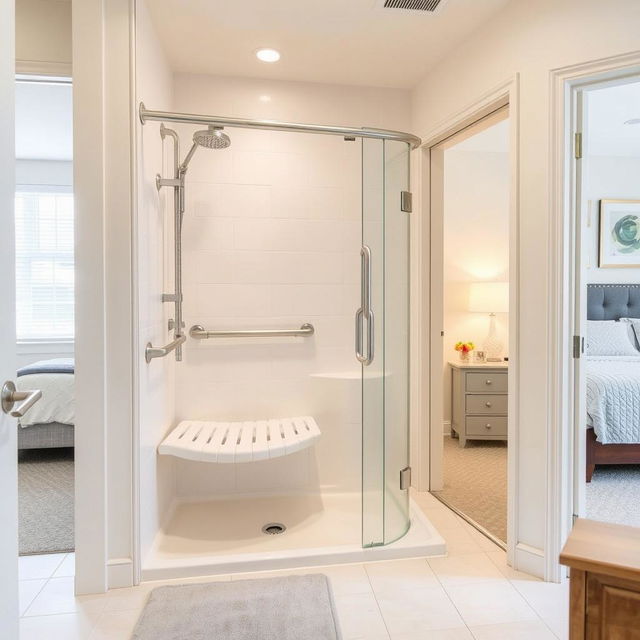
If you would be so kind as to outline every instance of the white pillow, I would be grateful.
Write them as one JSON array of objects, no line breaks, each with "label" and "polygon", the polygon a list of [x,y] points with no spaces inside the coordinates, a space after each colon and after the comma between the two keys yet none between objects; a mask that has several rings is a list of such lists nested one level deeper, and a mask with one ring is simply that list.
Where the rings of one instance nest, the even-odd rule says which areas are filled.
[{"label": "white pillow", "polygon": [[636,349],[640,349],[640,318],[620,318],[620,322],[626,324],[631,330],[631,339]]},{"label": "white pillow", "polygon": [[586,355],[593,356],[638,356],[640,353],[634,346],[629,335],[629,323],[612,321],[587,321]]}]

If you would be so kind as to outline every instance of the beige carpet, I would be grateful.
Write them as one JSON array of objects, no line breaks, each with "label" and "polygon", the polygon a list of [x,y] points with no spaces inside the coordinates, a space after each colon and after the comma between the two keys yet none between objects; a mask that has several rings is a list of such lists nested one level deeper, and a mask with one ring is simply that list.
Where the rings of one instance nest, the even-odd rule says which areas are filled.
[{"label": "beige carpet", "polygon": [[73,449],[67,449],[41,449],[21,451],[19,455],[18,473],[19,489],[19,555],[64,552],[74,551],[74,472]]},{"label": "beige carpet", "polygon": [[467,441],[466,448],[460,448],[457,439],[444,437],[444,491],[433,492],[486,529],[501,541],[506,541],[507,519],[507,443],[503,441]]},{"label": "beige carpet", "polygon": [[596,520],[640,527],[640,465],[604,465],[596,467],[591,483],[586,483],[586,514],[588,518]]}]

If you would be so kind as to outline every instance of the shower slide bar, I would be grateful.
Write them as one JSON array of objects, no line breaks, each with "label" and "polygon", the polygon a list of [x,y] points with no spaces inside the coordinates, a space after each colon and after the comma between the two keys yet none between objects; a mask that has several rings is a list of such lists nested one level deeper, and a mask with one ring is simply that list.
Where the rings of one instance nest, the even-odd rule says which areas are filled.
[{"label": "shower slide bar", "polygon": [[214,338],[233,338],[270,337],[284,337],[288,336],[297,337],[305,337],[312,336],[315,330],[312,324],[305,323],[298,329],[276,329],[254,330],[207,330],[200,325],[195,325],[191,327],[189,334],[192,338],[200,340]]},{"label": "shower slide bar", "polygon": [[150,342],[146,344],[145,353],[145,359],[147,363],[150,363],[152,359],[163,357],[175,350],[186,341],[187,337],[186,335],[181,335],[163,347],[154,347]]},{"label": "shower slide bar", "polygon": [[257,120],[226,117],[148,110],[143,103],[139,104],[139,117],[143,125],[148,121],[158,121],[188,124],[209,125],[215,127],[232,127],[319,134],[330,135],[338,135],[347,138],[369,138],[404,142],[410,145],[412,149],[418,148],[422,143],[421,138],[409,133],[391,130],[367,128],[358,128],[312,124],[292,123],[267,120]]}]

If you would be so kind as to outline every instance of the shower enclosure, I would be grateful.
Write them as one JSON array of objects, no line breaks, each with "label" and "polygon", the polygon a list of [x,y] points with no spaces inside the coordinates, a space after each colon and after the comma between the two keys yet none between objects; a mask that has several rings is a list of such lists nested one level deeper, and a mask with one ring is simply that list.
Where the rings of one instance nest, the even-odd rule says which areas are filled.
[{"label": "shower enclosure", "polygon": [[[414,135],[388,130],[299,124],[150,110],[140,104],[141,124],[162,123],[156,133],[174,140],[172,177],[156,179],[157,188],[173,188],[174,291],[162,296],[176,309],[168,324],[172,332],[166,347],[146,347],[147,376],[160,358],[174,353],[179,362],[185,347],[185,361],[172,365],[179,379],[184,369],[198,364],[201,377],[217,366],[219,379],[228,377],[223,360],[232,361],[242,349],[253,368],[244,367],[240,383],[260,399],[245,401],[219,396],[207,403],[177,399],[175,418],[157,449],[157,458],[172,458],[178,491],[147,557],[145,573],[149,578],[197,572],[196,564],[210,572],[373,559],[388,547],[395,557],[441,553],[444,545],[430,524],[410,509],[409,424],[409,229],[412,203],[409,182],[410,151],[421,143]],[[198,145],[216,150],[206,152],[209,171],[227,175],[225,161],[234,165],[234,180],[257,194],[271,188],[281,207],[270,214],[278,221],[261,225],[263,214],[258,208],[249,211],[264,234],[237,221],[229,238],[241,257],[222,246],[221,255],[254,265],[254,271],[241,277],[266,284],[269,290],[254,289],[255,306],[277,307],[277,312],[253,308],[248,320],[248,300],[233,300],[239,311],[222,310],[225,285],[216,285],[218,295],[190,307],[190,290],[182,286],[182,229],[185,206],[187,226],[202,222],[188,212],[190,203],[209,214],[212,206],[201,193],[217,194],[232,187],[203,188],[211,173],[203,173],[186,182],[186,167],[205,160],[205,153],[191,159]],[[272,164],[281,159],[260,139],[266,151],[253,151],[254,131],[266,131],[278,151],[285,135],[288,153],[293,144],[298,162],[310,156],[304,148],[321,136],[334,137],[321,148],[331,162],[331,153],[360,169],[334,179],[342,182],[359,173],[358,199],[346,204],[342,215],[323,209],[305,215],[337,220],[333,238],[329,230],[314,272],[300,260],[300,277],[272,268],[314,242],[313,233],[330,227],[300,226],[295,207],[313,209],[313,203],[298,201],[273,178],[263,181],[258,171],[242,182],[248,166],[267,153]],[[282,384],[271,395],[259,396],[269,379],[250,381],[259,369],[275,376],[293,361],[299,374],[281,374],[294,382],[295,397],[280,397]],[[180,164],[178,138],[193,135],[193,147]],[[330,284],[291,287],[280,283],[304,280]],[[207,246],[198,245],[199,258],[214,260]],[[232,157],[223,155],[234,149],[235,135],[244,146]],[[314,291],[341,300],[314,300]],[[157,474],[167,473],[166,462],[157,462]],[[212,280],[227,268],[223,257]],[[327,171],[312,156],[309,167]],[[221,207],[214,210],[217,217],[233,215]],[[330,263],[342,255],[339,273]],[[295,302],[283,297],[286,292],[303,299]],[[192,296],[208,291],[206,281]],[[260,317],[270,317],[268,326],[260,326]],[[331,243],[345,247],[337,254]],[[290,164],[286,179],[297,169]],[[349,330],[343,318],[351,317]]]}]

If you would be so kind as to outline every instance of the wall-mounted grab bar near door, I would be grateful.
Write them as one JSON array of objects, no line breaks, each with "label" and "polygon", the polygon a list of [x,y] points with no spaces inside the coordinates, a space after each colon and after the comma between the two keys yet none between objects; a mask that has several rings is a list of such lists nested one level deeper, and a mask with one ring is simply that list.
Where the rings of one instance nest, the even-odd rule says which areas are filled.
[{"label": "wall-mounted grab bar near door", "polygon": [[[359,362],[366,366],[372,363],[374,356],[374,314],[371,308],[371,250],[367,245],[363,245],[360,252],[361,258],[361,306],[357,311],[355,317],[355,344],[356,356]],[[366,355],[363,351],[363,324],[365,321],[367,325],[367,342]]]},{"label": "wall-mounted grab bar near door", "polygon": [[162,347],[154,347],[150,342],[146,344],[145,353],[145,359],[148,364],[151,360],[155,358],[163,357],[175,350],[187,340],[186,335],[181,335],[168,344]]},{"label": "wall-mounted grab bar near door", "polygon": [[313,335],[315,331],[314,326],[308,323],[304,323],[299,329],[275,329],[253,330],[207,330],[200,325],[195,325],[191,327],[189,334],[192,338],[200,340],[214,338],[234,338],[238,337],[242,338],[263,337],[285,337],[289,336],[296,337],[307,337]]}]

